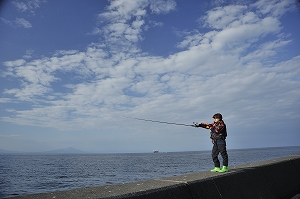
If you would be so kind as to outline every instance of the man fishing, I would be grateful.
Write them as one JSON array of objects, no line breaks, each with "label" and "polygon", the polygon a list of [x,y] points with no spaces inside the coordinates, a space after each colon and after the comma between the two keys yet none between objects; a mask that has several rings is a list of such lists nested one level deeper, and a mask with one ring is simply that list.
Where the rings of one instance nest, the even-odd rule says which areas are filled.
[{"label": "man fishing", "polygon": [[[212,157],[214,164],[215,168],[210,171],[213,172],[227,172],[228,170],[228,156],[226,148],[226,141],[227,133],[226,126],[224,122],[220,113],[213,114],[214,122],[211,124],[206,123],[202,122],[201,124],[195,124],[195,127],[200,127],[204,128],[209,129],[211,130],[210,135],[210,139],[211,137],[213,145],[212,152]],[[223,159],[223,166],[221,170],[220,166],[220,162],[218,158],[219,153],[220,153]]]},{"label": "man fishing", "polygon": [[[146,119],[127,117],[128,118],[139,120],[143,120],[144,121],[161,123],[168,124],[176,125],[189,126],[206,128],[211,130],[210,135],[210,139],[211,137],[213,145],[212,152],[212,158],[215,166],[216,167],[210,171],[213,172],[227,172],[228,170],[228,156],[226,148],[226,141],[227,133],[226,126],[224,122],[220,113],[215,113],[217,114],[213,115],[214,121],[212,124],[205,123],[203,122],[199,124],[197,123],[192,125],[176,123],[162,121],[158,121]],[[221,170],[220,166],[220,162],[218,158],[219,153],[220,153],[223,159],[223,166]]]}]

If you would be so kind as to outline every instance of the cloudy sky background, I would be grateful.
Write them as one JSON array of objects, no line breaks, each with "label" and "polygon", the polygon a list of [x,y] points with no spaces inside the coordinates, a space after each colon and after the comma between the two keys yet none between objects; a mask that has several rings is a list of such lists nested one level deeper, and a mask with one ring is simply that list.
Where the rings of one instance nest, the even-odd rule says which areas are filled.
[{"label": "cloudy sky background", "polygon": [[212,122],[212,115],[221,112],[228,129],[228,149],[245,148],[294,146],[299,146],[300,130],[300,47],[300,14],[299,3],[294,0],[242,0],[237,1],[207,0],[203,1],[191,0],[156,0],[76,1],[70,0],[62,1],[30,0],[24,1],[12,0],[1,4],[0,15],[0,149],[30,152],[51,150],[60,148],[71,147],[89,152],[149,152],[153,150],[166,151],[187,151],[210,150],[212,146],[208,130],[189,127],[148,122],[127,118],[132,117],[187,124],[195,122]]}]

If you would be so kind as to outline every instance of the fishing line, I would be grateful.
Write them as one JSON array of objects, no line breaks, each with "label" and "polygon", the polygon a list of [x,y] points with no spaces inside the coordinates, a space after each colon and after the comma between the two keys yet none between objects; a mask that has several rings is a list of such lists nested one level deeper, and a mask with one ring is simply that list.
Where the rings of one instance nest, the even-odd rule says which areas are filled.
[{"label": "fishing line", "polygon": [[159,123],[168,124],[177,125],[186,126],[190,126],[195,127],[195,125],[182,124],[178,123],[169,122],[161,121],[152,120],[140,118],[127,117],[125,118],[129,118],[139,120],[151,122]]}]

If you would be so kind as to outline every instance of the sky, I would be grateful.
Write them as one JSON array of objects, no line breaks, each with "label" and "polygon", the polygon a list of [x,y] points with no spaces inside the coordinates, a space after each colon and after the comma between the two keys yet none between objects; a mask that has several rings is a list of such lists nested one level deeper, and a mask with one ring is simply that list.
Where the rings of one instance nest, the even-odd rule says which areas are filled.
[{"label": "sky", "polygon": [[300,47],[300,6],[297,0],[187,0],[114,0],[106,1],[90,0],[86,1],[76,0],[9,0],[0,3],[0,149],[27,152],[38,152],[70,147],[88,152],[111,153],[127,153],[161,151],[166,152],[211,150],[212,144],[207,129],[138,120],[132,118],[151,120],[191,125],[195,122],[213,123],[212,116],[216,113],[221,113],[228,130],[227,149],[234,149],[268,147],[299,146],[300,134]]}]

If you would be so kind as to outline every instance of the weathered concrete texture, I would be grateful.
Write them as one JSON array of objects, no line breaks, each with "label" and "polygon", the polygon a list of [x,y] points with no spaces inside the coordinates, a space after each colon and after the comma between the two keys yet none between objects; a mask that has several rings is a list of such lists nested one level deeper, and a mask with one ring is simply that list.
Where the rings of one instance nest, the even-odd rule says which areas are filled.
[{"label": "weathered concrete texture", "polygon": [[14,197],[20,199],[54,199],[52,198],[61,199],[81,199],[85,198],[94,199],[100,199],[126,198],[136,198],[140,199],[153,198],[157,199],[176,198],[183,198],[190,199],[191,197],[188,189],[185,183],[176,182],[170,181],[150,180],[148,181],[143,181],[131,183],[113,185],[96,187],[76,189],[68,191],[62,191],[50,193],[45,193],[29,195]]},{"label": "weathered concrete texture", "polygon": [[300,188],[300,154],[292,156],[254,163],[231,167],[229,167],[230,171],[226,173],[217,173],[205,172],[189,174],[185,175],[139,182],[89,188],[78,189],[66,191],[29,195],[25,196],[15,197],[17,199],[64,199],[68,198],[73,199],[81,199],[85,198],[98,199],[169,199],[233,199],[248,199],[257,198],[270,199],[293,198],[294,199],[299,198]]},{"label": "weathered concrete texture", "polygon": [[298,194],[296,195],[290,199],[300,199],[300,194]]}]

